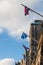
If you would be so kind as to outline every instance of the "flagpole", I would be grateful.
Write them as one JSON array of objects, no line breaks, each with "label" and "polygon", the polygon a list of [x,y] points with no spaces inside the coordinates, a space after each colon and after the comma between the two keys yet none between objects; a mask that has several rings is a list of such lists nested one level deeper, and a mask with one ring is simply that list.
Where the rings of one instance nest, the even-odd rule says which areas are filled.
[{"label": "flagpole", "polygon": [[31,11],[42,17],[43,17],[43,15],[42,15],[39,13],[31,9],[30,8]]},{"label": "flagpole", "polygon": [[43,17],[43,15],[42,15],[39,13],[30,8],[29,8],[26,6],[22,4],[21,5],[25,7],[26,7],[32,11],[33,12],[42,17]]},{"label": "flagpole", "polygon": [[38,41],[36,39],[32,38],[30,38],[29,34],[28,36],[29,38],[34,40],[34,41],[38,43]]}]

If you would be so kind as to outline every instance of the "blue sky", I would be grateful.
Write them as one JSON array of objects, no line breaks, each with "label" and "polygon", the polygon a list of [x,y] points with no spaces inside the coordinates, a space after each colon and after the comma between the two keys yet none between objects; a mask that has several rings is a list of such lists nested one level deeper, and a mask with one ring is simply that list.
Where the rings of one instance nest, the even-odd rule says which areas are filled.
[{"label": "blue sky", "polygon": [[[0,32],[0,60],[6,58],[13,58],[16,62],[22,59],[23,57],[24,51],[24,47],[23,49],[22,44],[26,45],[28,48],[29,45],[27,40],[24,40],[20,38],[20,39],[16,37],[11,37],[13,36],[9,35],[7,30],[5,29],[3,29],[3,32]],[[20,37],[21,37],[21,36],[20,35]]]},{"label": "blue sky", "polygon": [[[10,64],[9,65],[14,65],[16,60],[17,61],[18,61],[22,59],[23,57],[23,55],[22,55],[24,52],[24,48],[22,47],[22,43],[23,44],[29,47],[30,43],[29,44],[30,40],[29,42],[28,38],[24,40],[22,39],[21,38],[22,31],[27,32],[25,33],[29,34],[29,31],[31,22],[34,22],[35,19],[43,19],[43,18],[39,16],[32,12],[29,12],[29,15],[25,17],[24,15],[24,11],[22,10],[25,8],[20,5],[21,3],[26,5],[36,11],[43,15],[43,0],[0,0],[0,65],[3,65],[1,64],[5,65],[7,64],[7,65],[9,64],[8,63]],[[13,63],[14,64],[11,64],[9,63]],[[8,62],[6,61],[10,61]],[[3,63],[4,61],[4,64]]]}]

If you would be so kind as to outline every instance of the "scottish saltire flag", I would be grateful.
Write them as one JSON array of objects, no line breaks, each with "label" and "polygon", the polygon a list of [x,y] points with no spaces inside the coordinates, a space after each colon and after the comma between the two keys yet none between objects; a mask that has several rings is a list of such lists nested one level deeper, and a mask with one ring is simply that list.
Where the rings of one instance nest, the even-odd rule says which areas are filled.
[{"label": "scottish saltire flag", "polygon": [[31,37],[25,33],[23,31],[21,38],[24,39],[28,37],[33,40],[37,42],[37,43],[39,42],[35,39]]},{"label": "scottish saltire flag", "polygon": [[21,38],[24,39],[28,37],[28,35],[27,34],[23,32]]},{"label": "scottish saltire flag", "polygon": [[31,52],[36,54],[36,52],[27,47],[28,46],[22,45],[25,50],[28,50],[26,49],[33,51]]}]

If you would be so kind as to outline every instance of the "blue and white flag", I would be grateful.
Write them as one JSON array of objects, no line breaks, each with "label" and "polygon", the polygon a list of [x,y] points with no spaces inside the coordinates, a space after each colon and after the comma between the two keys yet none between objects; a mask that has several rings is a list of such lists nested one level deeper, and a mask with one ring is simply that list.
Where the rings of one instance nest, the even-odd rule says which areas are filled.
[{"label": "blue and white flag", "polygon": [[28,35],[27,34],[23,32],[21,38],[24,39],[28,37]]},{"label": "blue and white flag", "polygon": [[23,46],[25,50],[30,49],[24,45]]}]

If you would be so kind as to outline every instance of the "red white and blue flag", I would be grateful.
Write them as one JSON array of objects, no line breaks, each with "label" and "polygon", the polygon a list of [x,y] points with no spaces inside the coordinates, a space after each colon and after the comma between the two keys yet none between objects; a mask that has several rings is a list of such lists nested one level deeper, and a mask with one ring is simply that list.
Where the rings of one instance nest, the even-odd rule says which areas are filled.
[{"label": "red white and blue flag", "polygon": [[27,7],[25,7],[24,10],[25,16],[28,15],[29,15],[29,10],[31,10]]}]

